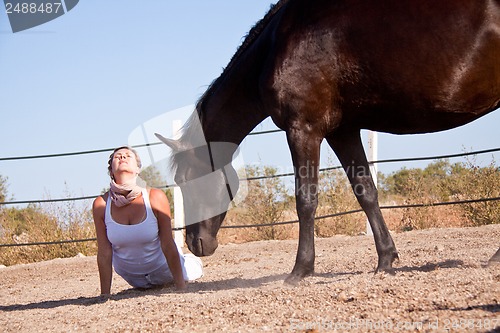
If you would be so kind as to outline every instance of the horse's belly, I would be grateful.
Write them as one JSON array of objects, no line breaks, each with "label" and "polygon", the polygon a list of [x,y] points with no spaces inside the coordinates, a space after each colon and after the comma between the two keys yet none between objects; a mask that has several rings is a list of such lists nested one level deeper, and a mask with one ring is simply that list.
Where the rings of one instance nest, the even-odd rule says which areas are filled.
[{"label": "horse's belly", "polygon": [[397,134],[418,134],[443,131],[461,126],[471,122],[495,110],[493,108],[474,113],[470,112],[424,112],[389,114],[382,112],[379,114],[374,114],[365,117],[366,121],[360,124],[359,128],[368,129],[376,131]]}]

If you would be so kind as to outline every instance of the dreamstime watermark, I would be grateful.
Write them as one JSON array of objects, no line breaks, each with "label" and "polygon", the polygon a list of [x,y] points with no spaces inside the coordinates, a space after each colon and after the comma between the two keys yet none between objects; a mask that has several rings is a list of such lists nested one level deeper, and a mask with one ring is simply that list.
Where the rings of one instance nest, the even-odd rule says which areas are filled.
[{"label": "dreamstime watermark", "polygon": [[438,330],[469,331],[475,329],[492,329],[498,326],[499,320],[495,319],[462,319],[458,318],[454,319],[438,319],[426,321],[396,321],[380,319],[380,320],[352,318],[346,321],[337,321],[326,319],[322,319],[315,321],[305,321],[297,319],[290,319],[289,324],[289,329],[293,331],[316,331],[320,332],[325,331],[349,331],[370,330],[387,332],[396,331],[433,331]]},{"label": "dreamstime watermark", "polygon": [[8,17],[11,28],[14,33],[35,27],[53,20],[63,15],[73,9],[78,4],[79,0],[55,0],[51,1],[31,0],[4,0],[5,10]]},{"label": "dreamstime watermark", "polygon": [[[292,173],[297,176],[295,182],[295,194],[305,196],[316,196],[320,190],[320,185],[315,183],[303,182],[299,179],[312,179],[314,178],[319,179],[320,174],[320,170],[312,161],[306,161],[306,164],[298,167],[292,167],[292,169],[287,168],[278,170],[277,174],[285,174]],[[358,166],[353,164],[348,166],[343,170],[348,177],[352,179],[357,179],[362,180],[351,186],[350,187],[357,197],[365,195],[368,180],[371,179],[369,167],[368,169],[363,166]]]}]

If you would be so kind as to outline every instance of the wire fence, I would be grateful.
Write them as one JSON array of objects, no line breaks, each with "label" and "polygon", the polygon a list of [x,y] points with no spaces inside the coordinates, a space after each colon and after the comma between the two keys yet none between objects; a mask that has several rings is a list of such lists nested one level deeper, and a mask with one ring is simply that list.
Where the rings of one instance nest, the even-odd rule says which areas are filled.
[{"label": "wire fence", "polygon": [[[443,155],[419,157],[413,157],[370,161],[371,164],[405,162],[412,161],[435,160],[453,158],[490,153],[499,152],[500,148],[489,149],[469,152]],[[495,197],[491,198],[483,198],[479,199],[421,204],[380,206],[381,210],[413,208],[476,203],[480,202],[499,201],[500,197]],[[10,157],[0,157],[0,161],[17,160],[48,158],[79,155],[106,152],[112,152],[114,148],[100,149],[66,153],[39,155]],[[98,195],[86,196],[67,198],[36,200],[31,200],[0,202],[0,206],[5,205],[45,203],[95,199]],[[43,242],[23,243],[0,244],[0,248],[11,247],[50,245],[96,241],[96,238],[85,238],[87,239],[65,240]],[[222,225],[221,228],[232,229],[243,228],[266,227],[298,223],[299,219],[287,221],[249,225]],[[294,173],[282,173],[269,176],[265,176],[251,177],[240,179],[240,181],[249,181],[260,180],[268,178],[280,178],[294,175]],[[363,212],[362,208],[348,211],[314,217],[317,220]],[[132,146],[132,148],[139,148],[163,144],[160,142],[152,143]],[[279,132],[282,130],[271,130],[269,131],[253,132],[249,135],[255,135]],[[321,168],[320,172],[328,171],[343,168],[340,166],[331,166],[333,167]],[[169,188],[177,186],[172,184],[168,184],[157,188]],[[171,229],[174,231],[184,230],[186,227],[177,227]]]},{"label": "wire fence", "polygon": [[[424,207],[430,207],[461,204],[467,204],[494,201],[499,201],[500,197],[494,197],[492,198],[488,198],[468,200],[432,203],[428,204],[418,204],[398,205],[382,206],[379,208],[383,210],[392,209],[417,208]],[[85,239],[68,240],[41,242],[23,243],[0,244],[0,248],[9,247],[36,246],[39,245],[54,245],[72,243],[88,242],[98,240],[95,238],[89,238]],[[300,222],[296,218],[295,220],[283,221],[282,222],[266,223],[251,225],[221,225],[220,229],[238,229],[260,227],[268,227],[281,225],[294,224]],[[335,217],[353,214],[363,212],[362,208],[348,211],[325,215],[315,217],[315,220],[317,220]],[[179,227],[171,229],[174,231],[180,231],[185,229],[185,227]]]},{"label": "wire fence", "polygon": [[[392,163],[414,161],[433,160],[453,158],[490,153],[499,152],[500,148],[493,148],[490,149],[454,154],[417,157],[413,158],[412,157],[404,158],[370,161],[371,164]],[[56,202],[73,201],[94,199],[100,195],[92,195],[90,196],[85,196],[65,198],[28,200],[18,201],[10,201],[0,202],[0,206],[5,205],[30,204],[33,203],[45,203]],[[81,152],[60,154],[44,155],[31,156],[34,158],[50,157],[74,155],[95,153],[105,151],[113,151],[114,148],[110,149],[92,150]],[[295,175],[292,171],[291,173],[283,173],[267,176],[259,176],[255,177],[241,178],[240,181],[249,181],[260,180],[268,178],[279,178]],[[318,171],[323,172],[343,168],[339,165],[330,167],[322,168]],[[172,188],[176,186],[175,184],[167,184],[157,187],[163,189]],[[161,143],[152,143],[152,144],[132,146],[132,148],[156,145]],[[269,131],[265,132],[255,132],[254,135],[257,134],[271,133],[276,131]],[[0,158],[0,160],[14,159],[14,157],[4,159]],[[25,159],[25,157],[15,157],[18,159]]]}]

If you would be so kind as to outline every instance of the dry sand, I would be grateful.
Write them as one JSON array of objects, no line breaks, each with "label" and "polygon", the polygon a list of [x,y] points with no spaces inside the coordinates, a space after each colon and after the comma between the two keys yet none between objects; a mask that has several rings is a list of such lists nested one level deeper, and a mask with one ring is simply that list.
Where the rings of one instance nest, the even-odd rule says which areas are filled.
[{"label": "dry sand", "polygon": [[0,330],[6,332],[159,332],[259,332],[264,331],[337,332],[489,332],[500,331],[500,265],[485,267],[487,259],[498,249],[500,238],[500,224],[476,228],[436,229],[393,234],[400,256],[400,261],[395,263],[396,275],[373,274],[377,259],[373,239],[368,236],[338,236],[316,240],[316,275],[306,278],[297,288],[286,285],[282,282],[293,266],[298,241],[263,241],[221,246],[212,257],[204,258],[205,276],[198,281],[190,283],[186,292],[177,292],[171,287],[146,291],[132,290],[118,275],[114,275],[111,300],[104,300],[99,297],[98,276],[95,257],[59,259],[34,264],[20,265],[0,269]]}]

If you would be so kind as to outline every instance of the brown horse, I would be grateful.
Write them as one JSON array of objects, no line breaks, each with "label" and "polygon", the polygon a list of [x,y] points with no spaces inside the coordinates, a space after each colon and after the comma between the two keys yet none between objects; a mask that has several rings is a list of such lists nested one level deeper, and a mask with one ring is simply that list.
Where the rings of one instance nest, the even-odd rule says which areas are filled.
[{"label": "brown horse", "polygon": [[[269,116],[286,134],[295,170],[296,188],[296,204],[300,225],[299,241],[295,265],[286,282],[295,283],[314,271],[314,217],[318,202],[317,189],[320,145],[325,138],[345,169],[356,196],[371,225],[378,255],[377,271],[390,271],[398,254],[379,207],[377,190],[372,180],[360,137],[360,129],[366,129],[397,134],[411,134],[441,131],[468,123],[500,107],[500,0],[447,0],[425,1],[399,0],[376,1],[336,0],[280,0],[250,32],[219,78],[214,81],[199,101],[190,122],[186,124],[183,135],[178,141],[163,139],[174,151],[173,163],[176,167],[175,179],[184,193],[186,219],[186,241],[190,250],[198,256],[211,255],[217,247],[216,235],[238,185],[236,174],[230,163],[236,148],[255,126]],[[498,252],[490,261],[500,261]]]}]

